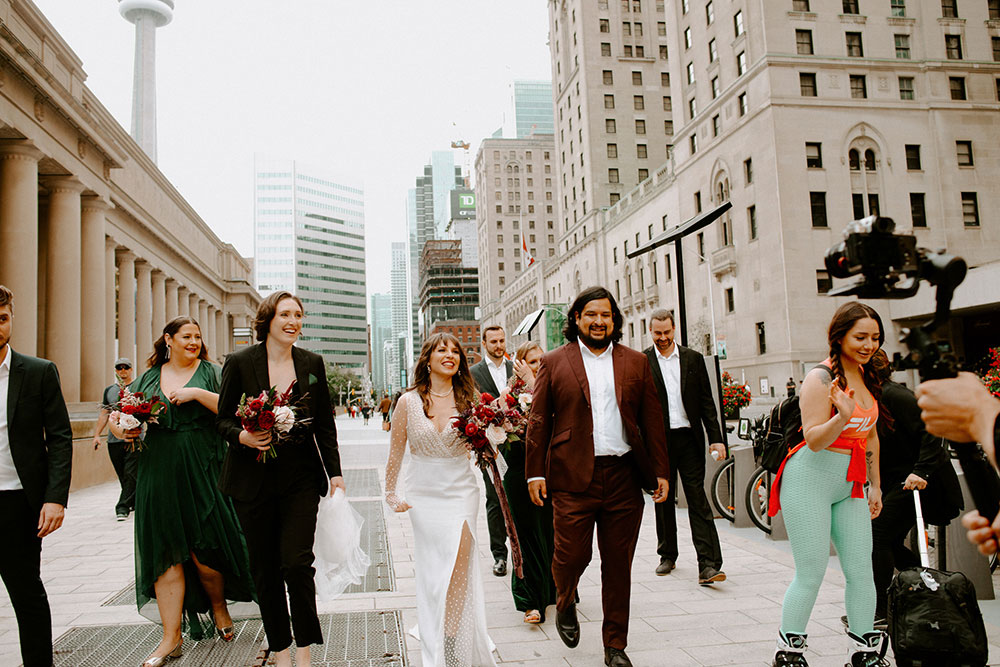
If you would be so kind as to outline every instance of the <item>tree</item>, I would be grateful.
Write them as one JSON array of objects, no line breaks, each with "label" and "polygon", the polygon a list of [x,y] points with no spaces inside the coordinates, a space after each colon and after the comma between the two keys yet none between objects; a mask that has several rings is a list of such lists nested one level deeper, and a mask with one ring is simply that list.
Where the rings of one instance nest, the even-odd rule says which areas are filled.
[{"label": "tree", "polygon": [[327,364],[327,381],[332,402],[335,406],[340,405],[346,405],[350,395],[350,387],[357,388],[359,381],[358,376],[348,370],[344,369],[332,364]]}]

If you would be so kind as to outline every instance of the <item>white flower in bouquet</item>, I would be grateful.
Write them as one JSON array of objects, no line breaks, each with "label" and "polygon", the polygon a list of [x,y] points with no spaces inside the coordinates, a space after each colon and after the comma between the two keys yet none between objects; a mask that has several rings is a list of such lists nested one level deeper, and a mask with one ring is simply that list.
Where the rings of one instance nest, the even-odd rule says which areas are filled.
[{"label": "white flower in bouquet", "polygon": [[485,434],[488,441],[494,446],[498,446],[507,440],[507,432],[503,427],[494,424],[487,427]]},{"label": "white flower in bouquet", "polygon": [[518,401],[520,406],[523,413],[527,413],[530,409],[532,399],[532,395],[527,392],[523,392],[518,397]]},{"label": "white flower in bouquet", "polygon": [[289,432],[295,423],[295,418],[294,411],[288,405],[279,406],[274,409],[275,424],[274,427],[279,433],[285,434]]},{"label": "white flower in bouquet", "polygon": [[141,425],[137,418],[132,415],[118,412],[116,420],[117,425],[123,430],[128,431],[140,428]]}]

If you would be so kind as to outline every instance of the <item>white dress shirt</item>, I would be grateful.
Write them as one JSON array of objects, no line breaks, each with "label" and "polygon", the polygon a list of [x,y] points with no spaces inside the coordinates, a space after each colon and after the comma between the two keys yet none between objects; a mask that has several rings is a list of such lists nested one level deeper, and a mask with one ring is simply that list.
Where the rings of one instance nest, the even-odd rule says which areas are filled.
[{"label": "white dress shirt", "polygon": [[681,378],[679,352],[679,347],[675,343],[672,354],[665,356],[656,349],[657,360],[664,380],[667,398],[669,422],[670,428],[675,429],[692,427],[684,408],[681,392]]},{"label": "white dress shirt", "polygon": [[613,343],[609,343],[608,347],[599,355],[595,354],[584,344],[578,340],[580,347],[590,392],[593,427],[594,456],[622,456],[631,450],[630,445],[625,441],[621,416],[616,397],[613,360],[612,355]]},{"label": "white dress shirt", "polygon": [[506,359],[502,358],[499,365],[494,364],[490,357],[487,354],[484,358],[486,366],[490,373],[498,392],[502,392],[507,385]]},{"label": "white dress shirt", "polygon": [[6,353],[0,365],[0,491],[11,490],[18,490],[23,488],[16,470],[10,448],[7,408],[10,370],[12,353],[9,343],[6,347]]}]

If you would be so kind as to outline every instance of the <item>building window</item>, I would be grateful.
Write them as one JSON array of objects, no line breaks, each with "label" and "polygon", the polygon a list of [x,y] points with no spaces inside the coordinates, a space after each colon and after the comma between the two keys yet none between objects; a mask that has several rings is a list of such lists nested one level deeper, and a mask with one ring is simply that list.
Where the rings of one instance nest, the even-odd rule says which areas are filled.
[{"label": "building window", "polygon": [[827,294],[832,288],[832,280],[827,270],[816,270],[816,276],[817,294]]},{"label": "building window", "polygon": [[691,154],[695,154],[698,150],[697,145],[697,135],[693,132],[689,137],[689,145]]},{"label": "building window", "polygon": [[895,48],[895,54],[897,59],[910,59],[911,55],[910,48],[910,36],[905,34],[894,34]]},{"label": "building window", "polygon": [[719,77],[717,76],[712,78],[711,82],[712,100],[718,97],[720,92],[720,88]]},{"label": "building window", "polygon": [[623,45],[623,56],[629,58],[633,57],[633,49],[632,45]]},{"label": "building window", "polygon": [[604,108],[609,109],[614,109],[615,105],[614,94],[608,94],[604,96]]},{"label": "building window", "polygon": [[914,77],[901,77],[898,78],[900,97],[901,100],[914,100]]},{"label": "building window", "polygon": [[707,25],[711,25],[714,21],[714,14],[713,1],[709,0],[706,5],[706,21]]},{"label": "building window", "polygon": [[[664,130],[666,135],[673,135],[673,120],[664,120]],[[669,155],[669,145],[667,152]]]},{"label": "building window", "polygon": [[845,32],[847,56],[852,57],[863,57],[863,51],[862,36],[860,32]]},{"label": "building window", "polygon": [[638,179],[640,183],[648,178],[648,169],[640,168],[638,171]]},{"label": "building window", "polygon": [[609,23],[609,19],[599,19],[599,31],[602,33],[610,33]]},{"label": "building window", "polygon": [[609,183],[619,183],[619,173],[617,168],[609,168],[608,173]]},{"label": "building window", "polygon": [[822,168],[822,162],[821,143],[817,142],[805,142],[805,148],[807,168]]},{"label": "building window", "polygon": [[1000,62],[1000,37],[994,36],[991,38],[992,42],[992,54],[994,62]]},{"label": "building window", "polygon": [[635,130],[636,134],[640,135],[644,135],[646,132],[645,124],[645,120],[637,119],[635,122]]},{"label": "building window", "polygon": [[665,45],[659,45],[658,49],[659,51],[659,59],[664,60],[668,60],[668,47]]},{"label": "building window", "polygon": [[747,64],[745,51],[740,51],[737,56],[737,68],[738,76],[742,76],[746,72]]},{"label": "building window", "polygon": [[961,35],[945,35],[946,57],[951,60],[958,60],[962,59],[962,52]]},{"label": "building window", "polygon": [[617,144],[611,143],[607,143],[607,158],[618,158]]},{"label": "building window", "polygon": [[657,34],[660,36],[666,36],[666,23],[661,21],[657,23]]},{"label": "building window", "polygon": [[817,95],[816,73],[800,73],[800,92],[801,96],[810,97],[816,97]]},{"label": "building window", "polygon": [[958,166],[965,166],[969,167],[974,166],[972,141],[956,141],[956,150]]},{"label": "building window", "polygon": [[793,11],[808,12],[810,11],[809,6],[809,0],[792,0],[792,7]]},{"label": "building window", "polygon": [[694,193],[694,198],[695,210],[696,214],[702,212],[702,204],[701,193],[702,192],[698,191]]},{"label": "building window", "polygon": [[504,262],[499,262],[498,265],[498,270],[503,271],[504,269]]},{"label": "building window", "polygon": [[693,119],[697,113],[697,107],[696,98],[692,97],[688,102],[689,112],[689,117]]},{"label": "building window", "polygon": [[814,50],[811,30],[797,30],[795,32],[797,53],[801,55],[810,55],[814,54]]},{"label": "building window", "polygon": [[698,259],[699,263],[703,263],[705,260],[705,245],[704,232],[699,232],[696,236]]},{"label": "building window", "polygon": [[637,152],[637,158],[643,159],[647,158],[647,144],[637,144],[636,148]]},{"label": "building window", "polygon": [[689,62],[686,67],[686,71],[687,83],[692,85],[695,81],[695,73],[694,66],[693,62]]},{"label": "building window", "polygon": [[712,125],[713,137],[718,137],[720,133],[721,129],[720,117],[717,113],[712,119]]},{"label": "building window", "polygon": [[905,0],[890,0],[890,9],[892,17],[905,17]]},{"label": "building window", "polygon": [[670,87],[670,77],[668,72],[661,72],[661,87]]},{"label": "building window", "polygon": [[725,294],[726,308],[728,313],[733,313],[735,309],[734,288],[730,287],[725,289]]},{"label": "building window", "polygon": [[850,75],[850,82],[851,98],[867,99],[866,75]]},{"label": "building window", "polygon": [[952,100],[967,100],[965,80],[964,77],[949,77],[950,92]]},{"label": "building window", "polygon": [[663,96],[663,111],[672,111],[672,100],[671,96]]},{"label": "building window", "polygon": [[664,254],[664,273],[665,281],[670,282],[672,279],[672,271],[671,258],[669,254]]},{"label": "building window", "polygon": [[743,164],[744,167],[745,185],[750,185],[753,181],[753,167],[752,158],[747,158]]},{"label": "building window", "polygon": [[828,228],[826,204],[826,192],[810,192],[810,202],[812,227],[817,228]]},{"label": "building window", "polygon": [[1000,19],[1000,0],[988,0],[988,11],[989,19],[993,20]]},{"label": "building window", "polygon": [[961,192],[962,202],[962,206],[963,222],[966,227],[980,227],[977,192]]},{"label": "building window", "polygon": [[913,228],[926,228],[927,226],[925,207],[925,193],[909,193],[912,224]]},{"label": "building window", "polygon": [[906,166],[907,170],[921,170],[920,145],[905,145],[905,150]]},{"label": "building window", "polygon": [[644,97],[641,95],[634,95],[634,110],[644,110]]},{"label": "building window", "polygon": [[611,56],[611,43],[601,43],[601,56]]},{"label": "building window", "polygon": [[612,133],[616,133],[616,124],[615,119],[606,119],[606,132],[610,134]]},{"label": "building window", "polygon": [[741,36],[744,32],[744,27],[743,22],[742,11],[738,10],[733,17],[735,38]]},{"label": "building window", "polygon": [[691,49],[692,44],[692,36],[691,27],[686,27],[683,32],[684,46],[685,50]]},{"label": "building window", "polygon": [[613,85],[613,72],[610,70],[603,70],[603,84],[608,85]]},{"label": "building window", "polygon": [[632,81],[633,85],[642,85],[642,71],[632,71]]},{"label": "building window", "polygon": [[715,62],[718,58],[716,42],[714,38],[709,41],[709,52],[710,62]]},{"label": "building window", "polygon": [[623,22],[622,27],[623,31],[623,35],[628,36],[632,35],[631,34],[631,24],[628,22]]},{"label": "building window", "polygon": [[682,14],[686,15],[688,13],[689,9],[689,0],[682,0],[681,4],[682,8]]},{"label": "building window", "polygon": [[620,201],[621,196],[620,193],[616,193],[612,192],[613,193],[609,193],[609,206],[613,206]]},{"label": "building window", "polygon": [[756,326],[758,349],[758,354],[762,355],[766,353],[766,343],[765,324],[762,322],[757,322]]},{"label": "building window", "polygon": [[843,14],[859,14],[858,0],[843,0],[842,4]]},{"label": "building window", "polygon": [[944,18],[958,18],[957,9],[957,0],[941,0],[942,16]]},{"label": "building window", "polygon": [[745,92],[738,95],[738,108],[739,116],[746,116],[748,108],[747,103],[747,95]]},{"label": "building window", "polygon": [[749,239],[752,241],[758,239],[758,230],[757,225],[755,205],[753,205],[747,208],[747,215]]}]

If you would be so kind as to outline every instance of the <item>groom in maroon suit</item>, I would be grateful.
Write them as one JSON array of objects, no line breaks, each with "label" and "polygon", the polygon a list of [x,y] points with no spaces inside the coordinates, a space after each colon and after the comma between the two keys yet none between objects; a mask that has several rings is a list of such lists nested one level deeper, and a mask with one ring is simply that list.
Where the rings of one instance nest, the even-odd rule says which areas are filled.
[{"label": "groom in maroon suit", "polygon": [[527,436],[526,476],[532,501],[538,506],[551,493],[555,542],[552,570],[557,590],[557,630],[564,643],[571,648],[578,644],[580,632],[574,599],[578,581],[591,559],[595,524],[602,566],[603,636],[606,666],[631,667],[626,655],[632,562],[644,508],[642,489],[654,490],[654,502],[663,502],[668,494],[669,467],[663,418],[649,364],[643,354],[621,345],[623,317],[611,293],[602,287],[591,287],[580,294],[570,308],[564,333],[569,343],[543,356],[535,382]]}]

